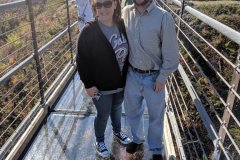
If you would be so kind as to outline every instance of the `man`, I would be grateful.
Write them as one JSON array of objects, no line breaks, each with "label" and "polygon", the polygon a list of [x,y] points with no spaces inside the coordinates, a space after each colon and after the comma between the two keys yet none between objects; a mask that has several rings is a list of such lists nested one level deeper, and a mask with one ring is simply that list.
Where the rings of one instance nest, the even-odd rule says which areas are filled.
[{"label": "man", "polygon": [[126,27],[130,48],[130,52],[129,61],[130,65],[125,88],[125,108],[127,119],[131,128],[133,139],[132,143],[127,146],[126,151],[132,154],[136,152],[142,145],[144,141],[143,126],[143,120],[144,109],[143,100],[145,100],[148,109],[149,117],[149,125],[147,138],[149,147],[153,154],[153,159],[163,159],[162,156],[164,147],[162,141],[165,104],[165,86],[168,76],[177,69],[179,62],[178,46],[173,17],[166,11],[156,6],[155,2],[151,0],[133,0],[133,5],[126,6],[123,10],[123,17]]},{"label": "man", "polygon": [[79,29],[80,29],[84,26],[85,22],[91,20],[93,18],[93,14],[92,12],[90,0],[76,0],[76,1],[78,8],[78,13]]}]

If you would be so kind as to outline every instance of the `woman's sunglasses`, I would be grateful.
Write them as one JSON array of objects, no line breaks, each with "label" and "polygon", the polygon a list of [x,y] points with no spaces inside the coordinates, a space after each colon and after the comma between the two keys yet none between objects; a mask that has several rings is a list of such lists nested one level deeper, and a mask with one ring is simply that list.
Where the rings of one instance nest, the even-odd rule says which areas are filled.
[{"label": "woman's sunglasses", "polygon": [[105,1],[102,3],[98,2],[94,4],[96,5],[94,5],[96,9],[101,9],[102,7],[107,8],[111,8],[112,6],[112,1],[108,0],[110,1]]}]

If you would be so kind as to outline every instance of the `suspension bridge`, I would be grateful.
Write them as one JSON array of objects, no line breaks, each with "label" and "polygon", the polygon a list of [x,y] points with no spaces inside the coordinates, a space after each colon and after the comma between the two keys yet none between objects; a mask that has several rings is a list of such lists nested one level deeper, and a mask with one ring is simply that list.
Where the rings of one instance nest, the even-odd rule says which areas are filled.
[{"label": "suspension bridge", "polygon": [[[77,9],[69,0],[19,0],[0,4],[0,30],[0,89],[0,159],[35,159],[64,159],[73,160],[100,159],[95,155],[93,122],[96,111],[91,100],[87,95],[76,71],[75,55],[76,51],[76,40],[79,32],[77,19]],[[239,121],[240,93],[239,89],[240,71],[240,32],[220,22],[201,12],[184,1],[172,0],[167,1],[157,0],[157,4],[172,14],[176,22],[176,28],[180,49],[181,63],[176,72],[169,77],[166,87],[166,110],[164,122],[164,128],[165,158],[170,160],[179,159],[187,160],[204,159],[240,159],[240,125]],[[125,146],[120,145],[113,139],[110,122],[106,131],[106,143],[111,152],[110,159],[123,160],[131,159],[140,160],[147,160],[151,157],[146,144],[143,150],[133,155],[126,154]],[[206,30],[226,41],[226,45],[216,47],[211,36],[207,34]],[[123,130],[130,135],[129,127],[126,121],[124,110],[122,116]],[[147,128],[148,114],[146,110],[145,115],[145,128]],[[236,48],[229,50],[229,46]]]}]

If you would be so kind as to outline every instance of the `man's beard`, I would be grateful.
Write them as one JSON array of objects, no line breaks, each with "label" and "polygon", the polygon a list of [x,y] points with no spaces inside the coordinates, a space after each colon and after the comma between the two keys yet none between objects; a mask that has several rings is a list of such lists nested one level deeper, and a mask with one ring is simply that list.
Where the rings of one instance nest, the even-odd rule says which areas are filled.
[{"label": "man's beard", "polygon": [[140,4],[136,2],[138,0],[133,0],[133,3],[138,6],[144,6],[151,0],[145,0],[141,3]]}]

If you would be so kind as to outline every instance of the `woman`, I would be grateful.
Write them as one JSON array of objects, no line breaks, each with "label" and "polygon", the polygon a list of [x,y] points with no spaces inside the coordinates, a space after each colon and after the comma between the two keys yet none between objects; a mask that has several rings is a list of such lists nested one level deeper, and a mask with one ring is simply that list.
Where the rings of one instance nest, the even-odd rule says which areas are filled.
[{"label": "woman", "polygon": [[121,116],[122,110],[121,105],[123,101],[123,90],[125,83],[127,70],[128,46],[126,33],[123,21],[121,19],[121,10],[119,0],[92,0],[92,7],[95,20],[91,22],[88,22],[81,32],[78,40],[77,55],[76,62],[77,60],[77,68],[88,95],[92,98],[97,110],[97,115],[94,122],[94,126],[96,139],[96,152],[102,157],[108,157],[109,153],[104,142],[104,134],[109,116],[111,117],[113,132],[115,136],[122,144],[126,144],[130,143],[130,139],[121,130]]}]

